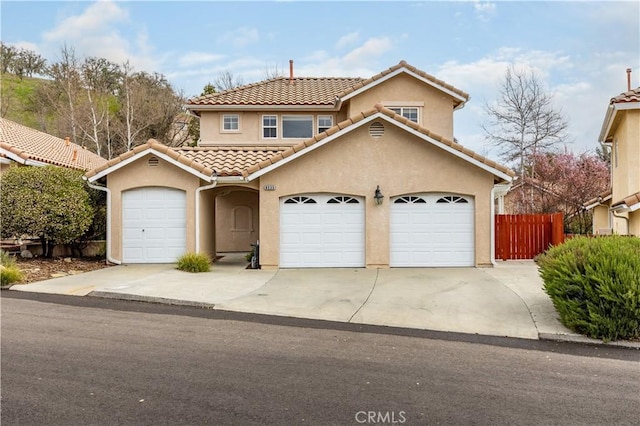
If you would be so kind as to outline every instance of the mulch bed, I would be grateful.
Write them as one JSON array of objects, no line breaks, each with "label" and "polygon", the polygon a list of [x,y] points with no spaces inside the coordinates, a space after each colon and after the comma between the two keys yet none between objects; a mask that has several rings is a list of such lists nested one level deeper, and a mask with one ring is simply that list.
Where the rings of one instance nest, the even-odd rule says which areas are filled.
[{"label": "mulch bed", "polygon": [[26,284],[66,275],[73,275],[85,272],[109,267],[104,258],[73,258],[69,257],[63,258],[39,258],[25,259],[17,257],[16,262],[18,267],[23,273],[23,279],[13,284]]}]

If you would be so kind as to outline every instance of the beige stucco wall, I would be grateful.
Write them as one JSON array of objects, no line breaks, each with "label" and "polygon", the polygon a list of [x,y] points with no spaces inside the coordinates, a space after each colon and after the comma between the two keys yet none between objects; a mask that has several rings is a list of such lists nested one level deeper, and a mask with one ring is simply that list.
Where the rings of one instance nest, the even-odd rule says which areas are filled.
[{"label": "beige stucco wall", "polygon": [[638,211],[628,213],[630,214],[629,215],[628,234],[631,235],[639,236],[640,238],[640,211],[636,210]]},{"label": "beige stucco wall", "polygon": [[[401,74],[381,83],[344,102],[339,111],[318,110],[295,112],[278,110],[248,111],[202,111],[200,121],[201,146],[245,143],[250,144],[281,145],[296,144],[304,139],[282,139],[281,115],[312,115],[314,120],[314,134],[317,130],[317,121],[318,115],[333,115],[334,125],[363,111],[371,110],[377,102],[387,106],[415,106],[419,108],[419,116],[421,125],[436,133],[451,139],[453,138],[453,99],[445,93],[407,74]],[[262,115],[278,115],[278,138],[270,139],[262,139]],[[239,115],[239,132],[228,132],[222,131],[222,115],[231,113]]]},{"label": "beige stucco wall", "polygon": [[[257,191],[240,188],[230,188],[226,190],[223,189],[216,198],[216,221],[215,225],[216,229],[217,248],[218,252],[247,252],[251,250],[251,243],[255,243],[259,236],[259,195]],[[243,218],[251,221],[251,223],[237,223],[239,219],[241,222]]]},{"label": "beige stucco wall", "polygon": [[7,170],[8,170],[11,165],[11,164],[0,163],[0,175],[6,171]]},{"label": "beige stucco wall", "polygon": [[599,233],[599,230],[611,228],[609,206],[607,205],[600,205],[593,208],[593,212],[592,221],[593,227],[592,231],[594,235]]},{"label": "beige stucco wall", "polygon": [[200,184],[199,178],[161,159],[156,167],[148,166],[148,160],[151,155],[147,155],[109,174],[107,178],[107,185],[111,192],[111,258],[118,260],[122,260],[122,192],[130,189],[146,187],[167,187],[186,190],[186,245],[187,251],[195,251],[195,190]]},{"label": "beige stucco wall", "polygon": [[415,106],[410,103],[423,102],[424,106],[419,108],[420,125],[427,128],[431,131],[451,139],[453,138],[453,99],[443,92],[407,74],[400,74],[371,88],[354,97],[350,102],[348,116],[353,116],[359,112],[369,110],[377,103],[381,103],[385,106],[398,106],[406,102],[408,106]]},{"label": "beige stucco wall", "polygon": [[[275,185],[276,191],[265,191],[261,188],[260,199],[261,220],[260,225],[261,265],[266,268],[276,267],[279,262],[279,198],[295,194],[320,192],[353,195],[365,197],[366,238],[365,259],[367,267],[389,267],[389,235],[390,197],[420,192],[442,192],[473,196],[476,210],[475,226],[476,266],[487,265],[491,263],[491,190],[493,186],[493,175],[385,122],[385,135],[376,140],[369,136],[367,124],[261,177],[259,185]],[[382,206],[375,205],[372,198],[377,184],[385,196]]]},{"label": "beige stucco wall", "polygon": [[617,143],[617,150],[618,158],[613,158],[612,171],[612,199],[614,203],[630,195],[640,191],[640,110],[631,110],[623,112],[618,112],[618,114],[624,114],[617,128],[614,137],[614,156],[616,152],[615,146]]},{"label": "beige stucco wall", "polygon": [[[266,111],[224,112],[209,111],[201,113],[201,124],[200,133],[201,139],[200,146],[215,145],[241,144],[254,145],[293,145],[305,139],[300,139],[282,138],[282,123],[281,119],[283,115],[293,115],[312,116],[314,125],[314,134],[317,133],[318,122],[317,121],[319,115],[328,115],[332,116],[334,125],[338,123],[338,116],[343,114],[339,114],[334,111],[307,111],[301,112],[264,110]],[[263,115],[276,115],[278,118],[278,138],[262,139],[262,119]],[[225,114],[237,114],[240,116],[239,132],[226,132],[222,131],[221,117]]]},{"label": "beige stucco wall", "polygon": [[215,222],[216,218],[215,199],[215,188],[211,189],[200,191],[200,218],[199,235],[198,235],[200,247],[200,252],[208,254],[212,260],[216,258],[216,245]]}]

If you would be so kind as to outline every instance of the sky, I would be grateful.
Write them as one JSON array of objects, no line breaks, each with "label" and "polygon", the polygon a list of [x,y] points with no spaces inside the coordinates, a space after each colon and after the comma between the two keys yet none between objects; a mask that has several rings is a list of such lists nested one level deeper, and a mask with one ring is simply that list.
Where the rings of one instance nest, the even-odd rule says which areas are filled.
[{"label": "sky", "polygon": [[640,87],[640,0],[622,2],[602,1],[530,1],[321,1],[232,1],[63,1],[34,2],[1,0],[0,5],[0,38],[4,43],[34,50],[51,62],[55,62],[63,45],[72,46],[79,57],[102,57],[117,63],[128,61],[138,71],[164,73],[175,89],[189,97],[197,95],[222,72],[229,71],[246,83],[263,80],[266,70],[277,69],[288,76],[290,60],[294,60],[294,75],[303,77],[344,76],[367,78],[404,60],[410,64],[470,94],[470,101],[454,115],[454,133],[460,144],[499,161],[499,150],[486,140],[481,125],[488,121],[484,106],[496,101],[506,69],[511,65],[521,70],[535,72],[547,93],[553,96],[554,107],[563,113],[569,124],[569,136],[564,149],[579,153],[595,149],[609,99],[627,89],[626,68],[632,68],[632,87]]}]

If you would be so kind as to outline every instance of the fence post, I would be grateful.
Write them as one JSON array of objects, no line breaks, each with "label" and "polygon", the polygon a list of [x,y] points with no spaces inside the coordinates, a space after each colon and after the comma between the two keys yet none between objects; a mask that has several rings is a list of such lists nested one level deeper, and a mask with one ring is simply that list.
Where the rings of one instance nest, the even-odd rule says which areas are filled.
[{"label": "fence post", "polygon": [[563,243],[565,238],[564,232],[563,213],[559,212],[561,213],[556,213],[552,215],[552,236],[551,245],[555,246]]}]

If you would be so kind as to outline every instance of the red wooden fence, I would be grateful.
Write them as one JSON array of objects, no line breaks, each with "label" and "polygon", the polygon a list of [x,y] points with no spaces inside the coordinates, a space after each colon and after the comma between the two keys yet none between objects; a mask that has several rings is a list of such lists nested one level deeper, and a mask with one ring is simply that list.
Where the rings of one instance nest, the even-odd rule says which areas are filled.
[{"label": "red wooden fence", "polygon": [[550,245],[556,245],[564,242],[563,213],[554,213],[551,214],[495,215],[495,258],[504,260],[515,259],[531,259],[548,249]]}]

